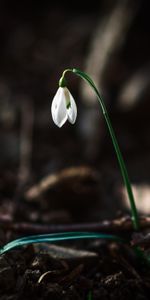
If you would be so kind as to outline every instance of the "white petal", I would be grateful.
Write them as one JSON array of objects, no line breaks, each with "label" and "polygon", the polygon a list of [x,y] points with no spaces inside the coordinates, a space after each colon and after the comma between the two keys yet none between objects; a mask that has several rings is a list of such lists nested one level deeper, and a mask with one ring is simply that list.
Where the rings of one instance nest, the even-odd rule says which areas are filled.
[{"label": "white petal", "polygon": [[69,91],[70,90],[68,90],[70,101],[70,106],[67,110],[68,120],[71,124],[74,124],[76,120],[77,114],[77,107],[75,101],[73,97]]},{"label": "white petal", "polygon": [[64,88],[60,87],[59,88],[56,94],[53,99],[51,109],[52,117],[54,122],[58,127],[62,127],[66,121],[67,119],[67,113],[65,97]]}]

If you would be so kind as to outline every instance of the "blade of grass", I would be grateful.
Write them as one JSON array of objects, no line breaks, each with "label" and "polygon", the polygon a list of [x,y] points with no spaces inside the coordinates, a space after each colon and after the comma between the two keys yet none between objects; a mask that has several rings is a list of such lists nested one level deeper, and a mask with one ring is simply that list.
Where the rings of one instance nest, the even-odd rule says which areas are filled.
[{"label": "blade of grass", "polygon": [[28,244],[41,243],[49,243],[63,241],[69,240],[88,239],[103,239],[110,240],[122,243],[126,241],[117,236],[113,235],[96,233],[86,232],[73,232],[65,233],[67,232],[63,233],[51,234],[46,234],[29,236],[14,240],[3,246],[0,250],[0,254],[3,254],[8,251],[17,247],[23,246]]}]

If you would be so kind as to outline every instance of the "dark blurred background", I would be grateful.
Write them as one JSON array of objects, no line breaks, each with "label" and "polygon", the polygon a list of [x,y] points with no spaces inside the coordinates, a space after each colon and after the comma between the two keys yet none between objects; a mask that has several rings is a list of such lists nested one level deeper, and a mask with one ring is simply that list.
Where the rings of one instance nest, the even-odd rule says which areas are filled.
[{"label": "dark blurred background", "polygon": [[[110,138],[95,96],[80,79],[71,74],[67,74],[68,86],[78,105],[78,116],[76,124],[72,127],[68,122],[60,130],[53,124],[51,116],[51,103],[58,87],[58,81],[64,69],[75,67],[87,72],[96,82],[104,98],[132,181],[136,198],[140,212],[150,213],[150,120],[149,116],[150,106],[149,98],[150,94],[150,6],[149,1],[124,0],[120,1],[109,0],[95,1],[86,4],[76,1],[68,5],[68,1],[26,1],[0,1],[0,146],[0,181],[1,201],[10,199],[17,194],[24,198],[25,191],[48,176],[58,176],[60,172],[64,172],[55,182],[51,184],[52,177],[48,186],[37,198],[44,198],[46,203],[53,203],[49,206],[45,205],[45,209],[66,209],[75,220],[83,220],[92,215],[91,206],[93,210],[93,219],[102,216],[108,216],[122,209],[122,205],[127,207],[122,180]],[[85,171],[85,177],[80,178],[80,167],[90,168]],[[71,167],[71,178],[67,172]]]}]

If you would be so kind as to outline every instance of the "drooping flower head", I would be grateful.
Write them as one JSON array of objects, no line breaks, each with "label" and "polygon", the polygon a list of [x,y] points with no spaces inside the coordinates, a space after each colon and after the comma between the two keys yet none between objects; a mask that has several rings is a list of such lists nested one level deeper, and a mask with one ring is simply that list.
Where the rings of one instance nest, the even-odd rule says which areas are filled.
[{"label": "drooping flower head", "polygon": [[51,109],[52,117],[54,122],[58,127],[62,127],[67,120],[72,124],[74,124],[76,120],[77,114],[77,107],[74,99],[70,92],[66,86],[64,86],[64,80],[63,82],[61,77],[60,81],[59,85],[60,85],[53,99]]}]

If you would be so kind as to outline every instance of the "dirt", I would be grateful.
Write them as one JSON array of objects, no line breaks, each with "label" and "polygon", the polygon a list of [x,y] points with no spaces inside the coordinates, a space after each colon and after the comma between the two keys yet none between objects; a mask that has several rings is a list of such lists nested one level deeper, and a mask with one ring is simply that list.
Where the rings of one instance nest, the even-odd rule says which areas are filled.
[{"label": "dirt", "polygon": [[[132,246],[104,240],[86,240],[59,242],[51,244],[40,244],[21,247],[6,253],[0,256],[0,299],[7,300],[28,299],[30,298],[40,300],[44,299],[81,300],[101,299],[104,300],[145,299],[149,299],[150,287],[150,266],[144,261],[138,257]],[[6,179],[0,182],[3,194],[3,201],[1,201],[1,214],[0,218],[1,228],[0,237],[1,245],[5,244],[9,241],[22,236],[45,232],[47,225],[54,233],[58,225],[68,227],[73,225],[75,219],[75,215],[71,213],[70,206],[66,209],[58,209],[57,204],[55,210],[48,209],[47,197],[53,192],[56,204],[60,196],[63,202],[62,194],[71,181],[73,177],[65,177],[61,183],[53,187],[50,194],[44,193],[34,202],[29,201],[19,193],[19,202],[16,196],[14,189],[16,181],[13,173],[10,170],[8,174],[2,177]],[[131,225],[124,226],[126,222],[115,229],[115,225],[109,225],[110,219],[103,218],[105,226],[100,228],[105,232],[111,233],[115,230],[115,234],[131,239],[134,232]],[[80,172],[80,176],[78,180],[82,194],[89,201],[90,194],[82,177]],[[82,212],[81,215],[88,221],[89,217],[89,213]],[[93,220],[89,220],[88,226],[92,226],[96,214],[93,212]],[[93,183],[93,177],[88,177],[88,185],[90,186],[91,179]],[[96,180],[94,186],[92,185],[96,192],[98,182]],[[70,169],[61,173],[62,174],[70,174]],[[84,226],[85,222],[81,222],[77,229],[80,230],[80,226]],[[133,240],[137,241],[140,236],[135,235]],[[77,201],[76,213],[80,207]],[[76,171],[80,171],[78,166]],[[99,220],[98,216],[95,222]],[[62,190],[62,182],[64,186]],[[87,176],[86,171],[84,176]]]},{"label": "dirt", "polygon": [[[149,299],[150,285],[149,276],[150,272],[149,268],[137,259],[134,252],[130,253],[129,249],[117,245],[113,243],[108,244],[106,243],[86,242],[86,250],[88,248],[87,260],[84,256],[80,260],[81,250],[78,254],[78,249],[75,250],[75,245],[71,245],[76,253],[77,259],[63,258],[58,258],[56,254],[52,254],[47,244],[42,246],[38,250],[31,246],[24,249],[16,250],[1,256],[0,261],[0,265],[1,269],[0,274],[0,293],[1,299],[39,299],[80,299],[89,299],[90,292],[92,299],[110,299],[114,300],[119,299]],[[96,257],[91,259],[90,252],[95,253]],[[79,248],[85,249],[85,247],[81,241]],[[66,247],[66,252],[67,254],[67,245]]]}]

